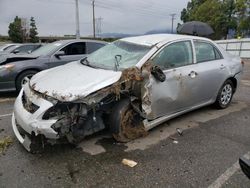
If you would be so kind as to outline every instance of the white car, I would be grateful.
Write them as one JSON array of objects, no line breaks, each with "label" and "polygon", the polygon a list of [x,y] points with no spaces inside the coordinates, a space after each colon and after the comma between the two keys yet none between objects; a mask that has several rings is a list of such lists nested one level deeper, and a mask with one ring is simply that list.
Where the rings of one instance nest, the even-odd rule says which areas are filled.
[{"label": "white car", "polygon": [[48,143],[55,143],[60,140],[65,139],[72,143],[76,143],[86,137],[107,127],[118,141],[126,142],[137,137],[146,135],[148,130],[172,118],[201,107],[212,104],[220,108],[228,107],[238,86],[243,67],[240,57],[234,57],[228,54],[210,39],[181,35],[160,34],[126,38],[114,42],[96,51],[83,60],[70,63],[66,65],[43,71],[37,74],[24,86],[16,100],[12,120],[12,125],[16,136],[28,151],[34,151]]}]

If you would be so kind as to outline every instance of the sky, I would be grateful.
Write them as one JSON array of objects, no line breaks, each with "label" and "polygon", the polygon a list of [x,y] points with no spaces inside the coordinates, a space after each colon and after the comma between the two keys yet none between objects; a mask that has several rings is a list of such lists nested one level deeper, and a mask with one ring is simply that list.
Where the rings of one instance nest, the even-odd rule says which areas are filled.
[{"label": "sky", "polygon": [[[174,28],[176,28],[177,23],[180,22],[180,14],[182,9],[186,7],[188,0],[95,0],[95,14],[96,18],[102,18],[101,25],[101,33],[115,33],[138,34],[142,34],[148,31],[162,29],[171,29],[171,23],[172,23],[170,14],[176,13],[176,18],[174,21]],[[0,0],[0,35],[7,35],[9,23],[13,21],[14,17],[17,16],[28,19],[32,16],[35,18],[37,27],[40,36],[53,36],[74,35],[76,30],[75,17],[75,0]],[[93,32],[92,19],[92,11],[91,0],[79,0],[80,24],[80,32],[81,36],[91,36]]]}]

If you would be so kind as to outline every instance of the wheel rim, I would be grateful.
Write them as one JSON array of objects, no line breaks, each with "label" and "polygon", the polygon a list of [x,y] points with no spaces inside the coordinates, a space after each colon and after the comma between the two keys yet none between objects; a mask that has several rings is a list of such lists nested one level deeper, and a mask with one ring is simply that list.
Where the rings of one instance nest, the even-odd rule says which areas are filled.
[{"label": "wheel rim", "polygon": [[226,84],[223,88],[221,94],[221,101],[222,105],[226,106],[231,100],[232,96],[232,94],[233,90],[231,85],[230,84]]},{"label": "wheel rim", "polygon": [[26,75],[21,81],[21,86],[25,85],[28,81],[29,82],[30,79],[32,78],[33,74],[28,74],[30,75]]}]

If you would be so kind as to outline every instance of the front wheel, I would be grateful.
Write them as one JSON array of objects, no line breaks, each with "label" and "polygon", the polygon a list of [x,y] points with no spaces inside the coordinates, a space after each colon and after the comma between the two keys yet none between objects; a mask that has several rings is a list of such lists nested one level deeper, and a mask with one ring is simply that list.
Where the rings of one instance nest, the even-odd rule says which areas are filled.
[{"label": "front wheel", "polygon": [[110,118],[110,129],[115,139],[120,142],[129,142],[129,141],[137,138],[142,137],[147,135],[147,131],[145,131],[144,127],[143,127],[141,118],[139,114],[133,110],[129,100],[127,99],[122,99],[122,100],[118,102],[114,108]]},{"label": "front wheel", "polygon": [[230,104],[234,93],[234,89],[235,89],[233,84],[231,80],[227,80],[227,82],[226,80],[219,91],[215,104],[216,107],[220,109],[224,109],[228,107]]}]

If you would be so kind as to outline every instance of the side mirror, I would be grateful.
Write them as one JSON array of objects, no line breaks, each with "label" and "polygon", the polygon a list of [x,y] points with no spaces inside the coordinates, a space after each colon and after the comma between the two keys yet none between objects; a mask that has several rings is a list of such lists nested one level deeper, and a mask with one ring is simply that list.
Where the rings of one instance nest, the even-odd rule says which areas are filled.
[{"label": "side mirror", "polygon": [[63,51],[59,51],[55,53],[55,57],[58,58],[60,58],[60,56],[64,56],[65,54],[65,52]]},{"label": "side mirror", "polygon": [[164,82],[166,80],[166,76],[162,70],[159,66],[153,66],[151,70],[151,74],[153,75],[155,79],[161,82]]}]

